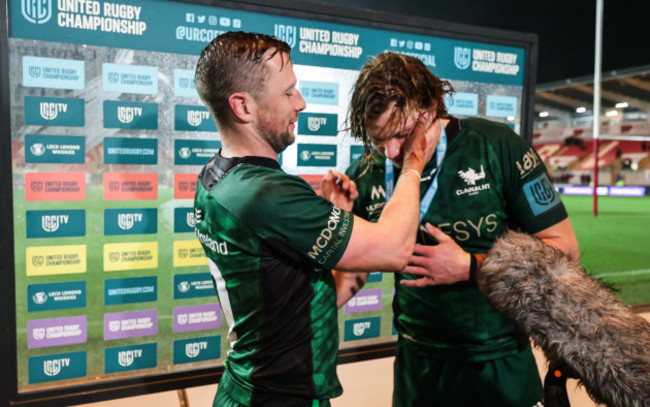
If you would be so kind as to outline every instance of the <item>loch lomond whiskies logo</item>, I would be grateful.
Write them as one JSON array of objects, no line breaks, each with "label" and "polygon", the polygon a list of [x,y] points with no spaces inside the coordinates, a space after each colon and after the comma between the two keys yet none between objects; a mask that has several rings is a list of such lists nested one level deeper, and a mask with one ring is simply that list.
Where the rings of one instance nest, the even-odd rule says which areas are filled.
[{"label": "loch lomond whiskies logo", "polygon": [[52,9],[52,0],[21,0],[21,11],[24,18],[29,22],[33,24],[45,24],[51,19],[53,10]]}]

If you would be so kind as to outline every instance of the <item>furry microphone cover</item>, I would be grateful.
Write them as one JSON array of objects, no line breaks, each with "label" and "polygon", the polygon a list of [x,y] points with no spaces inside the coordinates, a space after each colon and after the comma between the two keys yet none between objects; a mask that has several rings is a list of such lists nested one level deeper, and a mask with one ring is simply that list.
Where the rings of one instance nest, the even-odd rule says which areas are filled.
[{"label": "furry microphone cover", "polygon": [[481,265],[477,278],[479,288],[493,306],[508,317],[543,350],[551,366],[562,366],[569,376],[580,380],[593,400],[611,407],[635,407],[650,406],[650,323],[634,313],[611,293],[609,289],[585,273],[579,264],[572,262],[569,257],[534,237],[511,231],[498,240]]}]

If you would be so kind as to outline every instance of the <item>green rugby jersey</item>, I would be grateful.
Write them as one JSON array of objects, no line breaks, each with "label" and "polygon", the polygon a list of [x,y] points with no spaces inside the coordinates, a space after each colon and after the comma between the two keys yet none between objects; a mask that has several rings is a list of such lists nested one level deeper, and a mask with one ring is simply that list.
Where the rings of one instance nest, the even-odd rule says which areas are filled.
[{"label": "green rugby jersey", "polygon": [[[453,238],[465,251],[473,253],[486,253],[507,228],[535,233],[553,225],[567,217],[565,209],[546,172],[545,166],[533,148],[506,125],[476,118],[460,120],[452,118],[447,126],[448,146],[438,179],[439,188],[422,222],[417,240],[421,244],[435,244],[423,228],[426,222],[438,227]],[[487,303],[474,282],[460,282],[455,284],[418,288],[407,288],[398,283],[402,278],[414,279],[418,276],[396,274],[396,292],[393,307],[396,327],[399,333],[424,352],[434,357],[450,360],[484,361],[515,353],[521,336],[510,322]],[[371,221],[377,221],[385,204],[386,195],[385,188],[384,158],[376,151],[369,171],[361,176],[360,159],[354,162],[346,172],[356,181],[360,196],[355,202],[353,213]],[[426,192],[437,170],[435,157],[425,167],[421,183],[421,196]]]},{"label": "green rugby jersey", "polygon": [[319,197],[307,183],[298,177],[285,174],[275,160],[262,157],[224,158],[218,154],[200,172],[195,199],[196,233],[204,248],[229,330],[227,338],[231,347],[227,355],[222,383],[231,397],[241,404],[253,406],[304,406],[314,399],[326,399],[340,395],[342,391],[336,375],[336,364],[338,348],[338,331],[335,287],[331,269],[341,258],[349,241],[353,224],[353,216]]}]

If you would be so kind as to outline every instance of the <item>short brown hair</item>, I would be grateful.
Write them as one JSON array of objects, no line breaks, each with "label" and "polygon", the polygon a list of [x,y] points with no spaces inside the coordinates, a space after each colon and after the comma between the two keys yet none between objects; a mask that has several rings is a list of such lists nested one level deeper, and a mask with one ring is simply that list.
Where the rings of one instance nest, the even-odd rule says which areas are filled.
[{"label": "short brown hair", "polygon": [[271,36],[257,33],[235,32],[227,32],[215,37],[207,47],[202,51],[196,66],[195,81],[197,91],[202,100],[218,122],[225,122],[228,116],[229,104],[229,96],[236,92],[249,92],[253,97],[258,98],[263,90],[267,74],[265,69],[264,63],[275,56],[278,52],[290,56],[291,49],[287,43]]},{"label": "short brown hair", "polygon": [[355,85],[349,108],[348,119],[349,129],[354,137],[363,142],[365,152],[362,161],[368,163],[372,155],[372,144],[367,133],[367,121],[378,118],[388,107],[391,102],[395,102],[395,112],[390,121],[390,126],[397,126],[403,123],[410,109],[435,111],[438,118],[448,118],[448,114],[444,99],[444,95],[454,93],[453,87],[447,80],[442,80],[433,74],[420,59],[409,56],[390,52],[386,52],[377,56],[365,65],[361,70]]}]

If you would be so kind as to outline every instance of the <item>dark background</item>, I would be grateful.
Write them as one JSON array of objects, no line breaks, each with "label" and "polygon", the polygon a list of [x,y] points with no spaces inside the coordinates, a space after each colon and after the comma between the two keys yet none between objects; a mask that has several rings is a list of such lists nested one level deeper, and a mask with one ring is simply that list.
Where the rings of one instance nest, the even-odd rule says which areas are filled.
[{"label": "dark background", "polygon": [[[455,0],[447,1],[423,0],[330,0],[319,2],[421,17],[506,30],[536,33],[539,37],[537,84],[541,84],[594,75],[596,0],[551,0],[537,1],[515,0]],[[611,71],[650,65],[650,50],[647,44],[650,39],[650,1],[646,0],[604,0],[602,70],[604,74]]]}]

